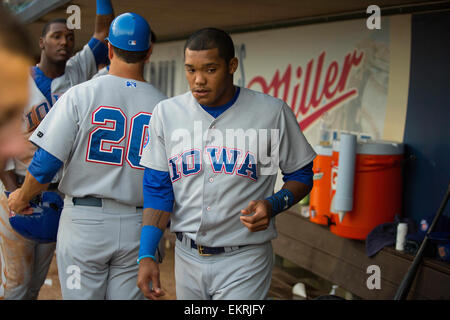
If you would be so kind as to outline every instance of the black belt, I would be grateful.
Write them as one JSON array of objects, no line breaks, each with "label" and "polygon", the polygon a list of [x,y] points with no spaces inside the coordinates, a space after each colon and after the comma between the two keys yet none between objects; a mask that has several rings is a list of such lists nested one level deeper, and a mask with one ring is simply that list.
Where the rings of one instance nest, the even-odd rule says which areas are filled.
[{"label": "black belt", "polygon": [[[81,197],[74,197],[73,196],[72,201],[74,205],[85,206],[102,207],[102,200],[103,199],[90,196],[79,198]],[[141,209],[144,207],[140,206],[142,207],[136,207],[137,209]]]},{"label": "black belt", "polygon": [[[218,254],[226,252],[225,248],[223,247],[209,247],[198,245],[196,244],[194,240],[188,238],[188,242],[189,240],[191,248],[197,249],[200,255],[205,256],[213,255],[214,254]],[[182,241],[183,237],[183,233],[181,232],[175,232],[176,236],[179,241]],[[238,249],[243,247],[245,246],[237,246]]]},{"label": "black belt", "polygon": [[82,198],[77,197],[73,197],[72,200],[73,204],[76,205],[85,206],[102,207],[102,199],[94,197],[87,196]]}]

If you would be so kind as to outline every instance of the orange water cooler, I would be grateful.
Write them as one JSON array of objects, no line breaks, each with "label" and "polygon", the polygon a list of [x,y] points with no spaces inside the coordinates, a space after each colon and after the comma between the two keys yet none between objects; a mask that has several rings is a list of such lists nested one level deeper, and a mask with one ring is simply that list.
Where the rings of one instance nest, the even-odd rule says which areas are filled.
[{"label": "orange water cooler", "polygon": [[328,217],[331,217],[330,213],[331,191],[331,173],[332,151],[332,146],[323,146],[319,145],[314,148],[317,155],[313,162],[314,184],[310,194],[310,198],[309,215],[312,222],[323,225],[328,225]]},{"label": "orange water cooler", "polygon": [[333,204],[336,193],[339,163],[339,152],[340,142],[334,140],[331,165],[331,217],[332,223],[329,229],[336,235],[347,238],[364,240],[373,228],[380,224],[394,221],[395,214],[401,214],[402,190],[402,168],[404,148],[402,144],[384,141],[357,142],[354,160],[353,199],[352,211],[337,213]]}]

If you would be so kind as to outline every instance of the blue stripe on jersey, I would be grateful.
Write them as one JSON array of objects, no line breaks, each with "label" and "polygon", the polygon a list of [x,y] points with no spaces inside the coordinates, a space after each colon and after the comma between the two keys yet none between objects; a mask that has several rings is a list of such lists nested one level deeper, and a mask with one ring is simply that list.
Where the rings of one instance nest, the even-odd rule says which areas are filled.
[{"label": "blue stripe on jersey", "polygon": [[96,65],[103,64],[107,62],[108,54],[108,49],[106,45],[101,41],[95,38],[91,38],[88,44],[95,57]]},{"label": "blue stripe on jersey", "polygon": [[51,84],[53,79],[50,78],[46,76],[40,68],[36,66],[34,66],[33,65],[31,74],[38,88],[42,93],[48,101],[51,107],[53,104],[51,94]]},{"label": "blue stripe on jersey", "polygon": [[146,167],[144,171],[143,186],[144,208],[151,208],[157,210],[162,210],[170,213],[173,211],[174,197],[173,189],[171,181],[169,172],[155,170]]},{"label": "blue stripe on jersey", "polygon": [[50,183],[51,181],[63,164],[63,162],[49,153],[43,149],[39,148],[35,153],[31,162],[28,168],[28,170],[33,177],[40,183],[43,184]]},{"label": "blue stripe on jersey", "polygon": [[311,187],[313,186],[313,176],[314,174],[312,168],[313,168],[313,164],[312,160],[309,164],[294,172],[289,174],[282,173],[283,175],[283,180],[284,182],[291,181],[296,181],[301,182]]},{"label": "blue stripe on jersey", "polygon": [[240,91],[240,87],[237,87],[236,93],[235,94],[231,100],[227,103],[221,106],[214,107],[210,107],[203,105],[201,105],[203,109],[209,113],[209,114],[215,118],[216,118],[219,116],[235,103],[239,95]]}]

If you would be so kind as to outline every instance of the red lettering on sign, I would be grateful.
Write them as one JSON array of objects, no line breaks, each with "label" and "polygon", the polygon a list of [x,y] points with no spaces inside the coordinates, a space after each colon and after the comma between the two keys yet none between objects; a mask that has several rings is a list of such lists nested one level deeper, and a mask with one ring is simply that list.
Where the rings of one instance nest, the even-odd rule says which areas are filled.
[{"label": "red lettering on sign", "polygon": [[[291,107],[296,116],[302,120],[298,123],[303,130],[307,128],[325,112],[357,96],[358,93],[356,88],[346,88],[351,69],[360,65],[365,52],[354,51],[346,55],[342,64],[342,68],[339,75],[339,63],[333,60],[327,67],[323,81],[322,80],[322,74],[326,53],[324,50],[318,57],[314,72],[314,58],[309,61],[306,67],[306,71],[304,76],[302,66],[297,66],[293,82],[297,82],[293,88],[292,95]],[[248,88],[259,85],[263,93],[271,94],[276,97],[283,99],[286,103],[290,93],[292,76],[292,65],[288,64],[282,76],[280,76],[281,72],[278,68],[269,84],[263,76],[255,76],[248,84]],[[300,100],[298,97],[301,88]],[[312,88],[310,93],[310,83]],[[302,79],[303,83],[299,81]]]}]

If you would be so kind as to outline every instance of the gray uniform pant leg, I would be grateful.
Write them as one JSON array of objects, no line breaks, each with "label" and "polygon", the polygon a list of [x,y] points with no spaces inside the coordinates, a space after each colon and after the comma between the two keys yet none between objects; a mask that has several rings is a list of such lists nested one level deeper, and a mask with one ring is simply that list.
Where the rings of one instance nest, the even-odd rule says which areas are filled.
[{"label": "gray uniform pant leg", "polygon": [[61,217],[58,234],[57,249],[57,261],[63,299],[99,300],[108,299],[144,299],[137,285],[137,276],[138,266],[136,262],[138,256],[140,232],[142,219],[142,212],[127,213],[106,211],[102,208],[83,206],[75,206],[66,200]]},{"label": "gray uniform pant leg", "polygon": [[39,294],[40,289],[44,283],[53,258],[56,246],[55,242],[51,243],[36,243],[34,250],[34,262],[33,271],[29,287],[28,294],[28,299],[37,299]]},{"label": "gray uniform pant leg", "polygon": [[137,277],[139,266],[137,263],[140,241],[140,235],[142,223],[142,213],[138,214],[135,214],[134,217],[123,216],[119,217],[121,221],[120,238],[121,247],[116,252],[110,264],[108,279],[108,284],[106,292],[106,299],[111,300],[141,300],[145,298],[137,285]]},{"label": "gray uniform pant leg", "polygon": [[175,252],[175,268],[176,290],[177,300],[260,300],[265,299],[270,287],[273,264],[273,251],[271,242],[258,245],[249,245],[234,251],[208,256],[200,256],[196,249],[192,249],[187,245],[183,238],[183,242],[176,241]]},{"label": "gray uniform pant leg", "polygon": [[3,193],[0,196],[0,203],[2,208],[0,208],[0,243],[1,275],[0,298],[12,300],[37,299],[41,287],[45,280],[55,249],[55,243],[42,244],[25,238],[15,232],[9,223],[9,216],[6,198]]},{"label": "gray uniform pant leg", "polygon": [[[2,277],[3,295],[5,299],[12,300],[37,300],[40,289],[44,283],[52,260],[56,244],[52,243],[44,244],[31,242],[31,244],[23,239],[18,238],[15,240],[23,244],[15,244],[13,248],[2,248]],[[12,254],[11,251],[18,248],[21,249]]]}]

